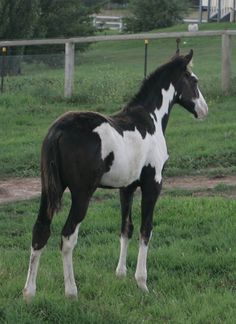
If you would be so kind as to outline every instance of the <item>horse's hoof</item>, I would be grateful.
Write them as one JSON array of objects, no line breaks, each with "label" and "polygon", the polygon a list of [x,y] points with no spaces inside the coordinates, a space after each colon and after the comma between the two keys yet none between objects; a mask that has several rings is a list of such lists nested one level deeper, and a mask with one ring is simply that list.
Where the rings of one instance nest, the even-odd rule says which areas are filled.
[{"label": "horse's hoof", "polygon": [[65,293],[66,298],[70,300],[77,300],[78,296],[77,287],[74,287],[69,290],[66,290]]},{"label": "horse's hoof", "polygon": [[66,298],[69,300],[76,301],[78,299],[78,295],[76,294],[65,294]]},{"label": "horse's hoof", "polygon": [[139,288],[145,293],[149,293],[149,290],[146,284],[142,284],[144,285],[138,285]]},{"label": "horse's hoof", "polygon": [[35,296],[35,292],[30,292],[26,289],[23,289],[23,298],[26,303],[29,304],[31,303]]},{"label": "horse's hoof", "polygon": [[148,287],[147,287],[146,283],[146,279],[142,278],[140,278],[136,279],[136,281],[138,286],[143,292],[148,293],[149,293]]},{"label": "horse's hoof", "polygon": [[126,268],[124,269],[116,269],[116,275],[118,278],[122,278],[126,277],[127,269]]}]

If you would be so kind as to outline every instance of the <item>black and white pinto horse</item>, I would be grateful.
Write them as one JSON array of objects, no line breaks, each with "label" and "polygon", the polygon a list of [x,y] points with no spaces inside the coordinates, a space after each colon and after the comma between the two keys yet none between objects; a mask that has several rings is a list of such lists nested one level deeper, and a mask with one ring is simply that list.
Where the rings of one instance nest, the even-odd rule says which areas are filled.
[{"label": "black and white pinto horse", "polygon": [[147,271],[146,266],[148,246],[152,231],[154,207],[162,187],[162,173],[163,167],[168,158],[166,142],[164,136],[172,106],[177,103],[189,111],[197,118],[201,118],[207,115],[208,107],[198,87],[198,80],[189,67],[193,54],[192,49],[187,56],[181,56],[177,53],[171,61],[154,71],[143,83],[139,91],[121,111],[111,116],[106,116],[93,112],[68,112],[56,120],[50,128],[42,145],[41,166],[41,174],[42,188],[40,208],[36,222],[33,229],[32,246],[27,279],[23,292],[25,300],[29,300],[36,294],[36,279],[40,256],[43,248],[46,244],[50,235],[50,227],[54,212],[59,210],[61,198],[66,188],[70,189],[72,202],[68,217],[62,230],[61,247],[65,286],[65,296],[70,297],[77,297],[77,288],[74,277],[72,259],[73,250],[77,242],[79,228],[86,214],[89,202],[96,188],[119,188],[120,192],[121,212],[122,217],[120,243],[120,255],[116,271],[117,277],[126,276],[126,261],[128,242],[132,236],[133,230],[131,211],[133,195],[137,187],[141,188],[142,197],[141,206],[141,220],[139,249],[135,277],[137,284],[142,290],[147,291]]}]

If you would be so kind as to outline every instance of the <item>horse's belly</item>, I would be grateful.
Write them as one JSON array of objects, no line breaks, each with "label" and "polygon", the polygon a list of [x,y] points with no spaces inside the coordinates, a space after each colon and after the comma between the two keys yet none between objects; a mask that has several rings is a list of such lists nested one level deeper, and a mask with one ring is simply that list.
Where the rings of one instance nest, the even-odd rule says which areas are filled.
[{"label": "horse's belly", "polygon": [[164,163],[168,157],[166,145],[162,131],[157,126],[156,133],[152,135],[147,133],[144,139],[136,129],[133,131],[124,131],[122,136],[113,128],[108,123],[104,123],[98,127],[93,131],[98,133],[101,139],[101,155],[104,160],[111,153],[113,153],[114,159],[110,167],[109,171],[102,176],[100,183],[101,186],[105,186],[117,188],[127,186],[135,181],[139,180],[143,167],[148,166],[149,165],[155,169],[155,180],[159,182],[161,181],[161,174]]},{"label": "horse's belly", "polygon": [[143,163],[142,159],[127,159],[129,158],[123,156],[123,158],[119,159],[115,159],[113,164],[108,172],[103,175],[101,181],[101,185],[106,186],[118,188],[127,186],[140,178],[140,175],[143,167]]},{"label": "horse's belly", "polygon": [[152,167],[155,171],[155,181],[160,182],[162,178],[162,170],[165,163],[168,158],[168,156],[165,143],[161,144],[153,143],[151,151],[146,148],[150,147],[147,142],[144,141],[143,144],[138,145],[134,148],[124,149],[123,152],[120,146],[118,153],[116,150],[113,151],[114,155],[114,160],[110,168],[110,170],[103,175],[101,181],[101,185],[106,186],[118,188],[127,186],[135,181],[140,180],[141,173],[144,167],[148,166]]}]

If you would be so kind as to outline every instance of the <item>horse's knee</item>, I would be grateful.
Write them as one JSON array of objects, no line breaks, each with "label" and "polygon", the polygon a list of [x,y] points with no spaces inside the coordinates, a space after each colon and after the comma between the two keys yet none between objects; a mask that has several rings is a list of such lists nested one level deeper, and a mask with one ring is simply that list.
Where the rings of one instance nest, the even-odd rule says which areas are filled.
[{"label": "horse's knee", "polygon": [[39,250],[43,248],[46,244],[49,238],[51,233],[50,228],[50,221],[43,222],[39,220],[37,220],[33,228],[32,246],[35,250]]},{"label": "horse's knee", "polygon": [[68,253],[73,250],[76,244],[77,244],[78,234],[79,228],[81,223],[79,223],[75,228],[74,232],[70,233],[70,235],[64,233],[64,228],[62,231],[61,248],[62,253]]},{"label": "horse's knee", "polygon": [[151,238],[152,234],[153,225],[151,224],[150,224],[146,226],[141,228],[140,230],[140,234],[141,238],[146,245],[148,244]]},{"label": "horse's knee", "polygon": [[129,239],[131,239],[133,234],[134,227],[132,223],[131,222],[128,226],[127,235]]},{"label": "horse's knee", "polygon": [[128,238],[129,239],[131,239],[133,234],[134,227],[132,222],[130,221],[126,221],[123,225],[122,223],[121,234],[122,235]]}]

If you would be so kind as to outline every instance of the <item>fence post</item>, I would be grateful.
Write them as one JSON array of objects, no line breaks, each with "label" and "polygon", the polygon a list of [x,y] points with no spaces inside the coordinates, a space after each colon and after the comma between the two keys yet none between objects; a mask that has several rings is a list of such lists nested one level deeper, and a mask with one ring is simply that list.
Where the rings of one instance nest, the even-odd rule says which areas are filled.
[{"label": "fence post", "polygon": [[145,47],[144,62],[144,79],[146,79],[147,75],[147,60],[148,44],[149,43],[148,39],[145,39],[144,41]]},{"label": "fence post", "polygon": [[5,68],[6,68],[5,65],[6,61],[5,63],[5,57],[7,52],[7,48],[6,47],[2,47],[1,52],[2,52],[1,55],[2,56],[1,59],[1,93],[3,93],[4,79],[6,73]]},{"label": "fence post", "polygon": [[218,11],[217,22],[220,22],[221,20],[221,0],[218,0]]},{"label": "fence post", "polygon": [[222,62],[221,81],[222,90],[225,94],[226,93],[228,92],[230,88],[231,68],[231,36],[226,33],[222,34]]},{"label": "fence post", "polygon": [[203,11],[202,4],[203,6],[202,0],[200,0],[199,3],[199,23],[202,23]]},{"label": "fence post", "polygon": [[211,14],[211,0],[208,0],[208,4],[207,15],[207,22],[210,22]]},{"label": "fence post", "polygon": [[70,42],[66,43],[65,44],[65,75],[64,94],[65,98],[71,98],[73,92],[74,74],[74,57],[75,47],[74,43]]}]

